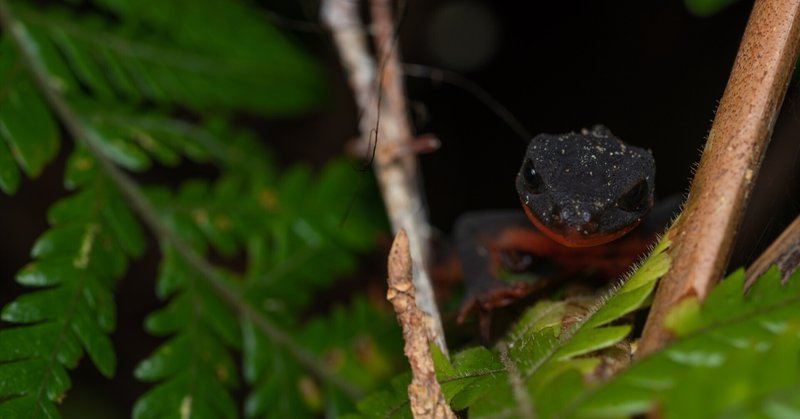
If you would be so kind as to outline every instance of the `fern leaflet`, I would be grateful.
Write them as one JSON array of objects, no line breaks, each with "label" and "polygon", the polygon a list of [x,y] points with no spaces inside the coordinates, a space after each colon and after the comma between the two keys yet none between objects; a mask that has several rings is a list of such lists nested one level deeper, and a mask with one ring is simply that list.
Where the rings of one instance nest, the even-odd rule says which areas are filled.
[{"label": "fern leaflet", "polygon": [[607,383],[577,394],[574,402],[561,409],[561,417],[612,417],[629,416],[649,412],[657,406],[665,418],[718,417],[791,417],[800,413],[796,390],[800,387],[800,327],[798,303],[800,299],[800,272],[796,272],[784,287],[780,286],[780,275],[775,268],[763,275],[747,295],[743,295],[744,274],[742,270],[737,271],[715,288],[701,307],[696,300],[689,300],[674,309],[670,316],[671,326],[680,337],[677,341],[660,352],[641,361]]},{"label": "fern leaflet", "polygon": [[157,335],[176,334],[162,345],[147,359],[141,362],[134,373],[139,380],[161,382],[137,401],[132,414],[136,418],[186,417],[199,418],[236,418],[238,411],[230,391],[238,386],[237,369],[229,350],[236,348],[241,339],[237,333],[236,318],[206,285],[195,278],[195,274],[171,248],[165,246],[159,280],[159,288],[173,294],[168,306],[150,315],[144,327],[151,333]]},{"label": "fern leaflet", "polygon": [[38,239],[32,251],[35,260],[20,271],[16,278],[19,283],[38,290],[19,297],[2,309],[2,319],[19,325],[13,328],[0,330],[0,377],[20,377],[0,388],[0,417],[58,417],[54,404],[60,400],[70,385],[66,369],[75,367],[85,351],[103,375],[109,377],[114,374],[116,360],[108,334],[115,328],[116,312],[112,293],[117,279],[125,272],[129,257],[139,255],[143,250],[143,240],[137,224],[112,187],[100,177],[86,181],[79,191],[54,205],[49,212],[49,220],[53,227]]}]

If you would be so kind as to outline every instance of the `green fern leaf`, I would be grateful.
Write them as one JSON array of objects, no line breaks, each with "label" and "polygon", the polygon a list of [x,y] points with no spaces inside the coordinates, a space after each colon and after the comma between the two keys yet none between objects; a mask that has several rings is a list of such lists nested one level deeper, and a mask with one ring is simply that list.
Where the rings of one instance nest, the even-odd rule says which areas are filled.
[{"label": "green fern leaf", "polygon": [[[247,241],[251,253],[248,260],[258,260],[260,264],[251,266],[247,273],[247,293],[256,301],[280,301],[281,309],[289,319],[297,309],[304,308],[313,292],[329,286],[334,278],[353,270],[357,265],[356,254],[371,247],[378,232],[385,228],[385,220],[375,206],[377,193],[373,180],[353,170],[352,164],[344,159],[330,163],[318,173],[312,173],[307,167],[299,166],[291,168],[276,180],[254,186],[258,197],[257,210],[236,218],[244,224],[238,228],[261,233]],[[288,282],[307,291],[302,293],[287,287]]]},{"label": "green fern leaf", "polygon": [[237,369],[230,352],[242,339],[237,333],[237,322],[229,310],[206,285],[196,280],[194,272],[185,265],[170,247],[164,249],[159,281],[175,281],[174,276],[180,276],[177,292],[167,307],[150,315],[145,324],[146,329],[156,336],[175,334],[148,358],[142,361],[135,370],[135,375],[139,380],[159,383],[136,402],[133,412],[133,418],[189,417],[196,418],[237,418],[237,408],[230,392],[238,386]]},{"label": "green fern leaf", "polygon": [[20,179],[19,171],[10,150],[4,143],[0,142],[0,187],[6,194],[14,194],[19,187]]},{"label": "green fern leaf", "polygon": [[[670,244],[663,239],[635,273],[600,300],[588,314],[582,313],[574,326],[562,326],[563,319],[577,316],[570,313],[569,305],[564,302],[541,301],[527,311],[504,339],[510,359],[519,370],[528,392],[535,396],[564,379],[565,386],[572,386],[572,392],[564,390],[562,396],[575,393],[581,387],[575,387],[572,371],[590,373],[599,361],[592,358],[576,358],[610,347],[624,339],[631,332],[628,325],[608,326],[608,324],[641,307],[654,289],[657,279],[669,269],[669,256],[665,251]],[[500,412],[511,414],[516,411],[516,402],[512,395],[509,378],[505,366],[499,365],[499,353],[473,349],[455,357],[464,365],[456,376],[441,375],[448,369],[439,362],[437,369],[445,393],[454,409],[468,409],[472,417],[492,416]],[[467,363],[460,356],[467,356]],[[534,404],[536,409],[541,409],[538,404]],[[479,358],[474,354],[485,354]]]},{"label": "green fern leaf", "polygon": [[[127,11],[123,18],[147,26],[148,36],[137,35],[140,31],[123,31],[101,17],[84,12],[79,17],[64,7],[52,7],[45,13],[24,4],[15,5],[22,18],[18,25],[19,39],[45,68],[49,85],[70,100],[101,141],[97,144],[116,163],[131,170],[142,171],[151,166],[151,155],[164,165],[175,165],[181,153],[195,158],[208,153],[198,152],[197,141],[184,139],[190,134],[203,133],[191,124],[169,117],[146,120],[135,114],[136,121],[108,118],[108,102],[138,103],[143,100],[188,106],[198,110],[217,110],[225,107],[272,114],[298,113],[317,103],[322,89],[319,76],[311,61],[243,5],[233,2],[204,2],[189,9],[167,2],[154,1],[141,9],[141,2],[133,1],[128,7],[112,6],[114,11]],[[30,78],[11,37],[0,39],[0,190],[14,194],[21,178],[14,162],[30,177],[37,177],[58,152],[59,144],[57,125]],[[200,35],[187,36],[175,22],[206,28]],[[171,20],[170,13],[179,13],[181,19]],[[177,138],[177,148],[175,131],[184,131]],[[161,127],[174,131],[165,134]],[[154,123],[160,127],[148,129]],[[164,25],[157,29],[151,25]]]},{"label": "green fern leaf", "polygon": [[408,403],[407,392],[407,388],[411,381],[411,373],[404,373],[392,379],[389,388],[374,393],[361,400],[358,404],[358,410],[362,415],[350,415],[354,417],[377,418],[404,419],[410,419],[413,417]]},{"label": "green fern leaf", "polygon": [[[12,193],[19,185],[18,165],[30,176],[38,175],[58,149],[58,138],[34,131],[48,141],[51,148],[20,142],[26,128],[12,111],[49,119],[39,128],[59,132],[27,73],[35,69],[37,88],[47,90],[48,103],[54,94],[74,113],[66,125],[69,132],[78,123],[95,153],[131,171],[145,171],[155,163],[174,166],[183,157],[217,164],[226,174],[212,182],[186,182],[177,193],[155,188],[147,195],[159,208],[168,227],[202,254],[211,248],[226,257],[247,250],[249,262],[246,286],[258,292],[248,293],[263,309],[260,298],[296,279],[315,286],[312,291],[328,285],[334,276],[357,266],[353,252],[368,247],[383,220],[355,215],[345,231],[338,216],[347,212],[347,201],[333,194],[343,184],[355,187],[352,168],[343,163],[316,179],[310,176],[279,177],[256,142],[244,135],[229,136],[226,117],[213,116],[236,110],[266,114],[294,114],[319,103],[321,85],[313,63],[258,17],[253,8],[226,1],[201,2],[188,9],[176,3],[157,1],[96,1],[96,8],[80,8],[80,14],[66,5],[14,4],[13,35],[1,39],[8,51],[0,65],[0,101],[16,98],[17,85],[28,88],[24,109],[3,107],[0,122],[0,187]],[[20,283],[45,289],[20,297],[3,311],[4,320],[35,324],[0,331],[1,338],[26,329],[31,337],[41,325],[55,324],[59,340],[42,341],[48,371],[32,370],[12,347],[0,362],[12,374],[15,366],[49,378],[28,389],[36,380],[14,382],[0,397],[0,408],[12,413],[22,408],[57,416],[53,405],[70,385],[65,368],[73,368],[85,351],[105,375],[114,372],[114,354],[106,335],[117,323],[111,288],[127,266],[128,257],[142,254],[145,245],[135,220],[110,185],[101,184],[98,164],[79,139],[67,162],[66,187],[78,191],[69,204],[57,204],[48,216],[55,227],[38,240],[32,252],[37,261],[20,275]],[[134,417],[236,417],[237,411],[231,395],[238,381],[230,352],[241,345],[237,319],[167,244],[163,246],[164,259],[156,290],[171,302],[146,320],[148,332],[170,338],[135,370],[139,379],[157,384],[136,403]],[[296,399],[313,409],[322,394],[330,406],[348,406],[339,394],[317,386],[292,359],[288,362],[305,390]],[[387,375],[391,364],[379,355],[363,360],[375,376]],[[360,383],[367,378],[349,360],[341,373]],[[290,263],[259,257],[290,253],[301,249],[301,258]],[[298,195],[284,189],[294,178],[306,183],[308,195]],[[284,308],[291,317],[311,299],[310,292]],[[364,315],[359,311],[339,316],[332,325],[345,330],[353,316]],[[328,256],[315,267],[309,267],[303,257]],[[194,111],[192,124],[175,116],[178,106],[181,114]],[[81,297],[65,317],[60,307]],[[327,205],[331,212],[317,220],[316,209]],[[77,269],[89,272],[77,279],[65,274]],[[25,57],[21,61],[9,42],[13,40]],[[303,207],[303,217],[294,217],[291,211]],[[261,386],[253,390],[251,400],[267,387]],[[366,349],[376,345],[361,338]],[[13,123],[1,125],[13,115]],[[10,84],[15,77],[25,82]]]},{"label": "green fern leaf", "polygon": [[[663,252],[668,244],[662,243],[634,276],[609,297],[602,306],[570,331],[560,332],[561,318],[569,311],[559,302],[540,302],[511,330],[504,343],[510,347],[509,356],[520,370],[529,372],[523,390],[529,395],[537,417],[619,418],[646,414],[656,408],[666,418],[719,417],[793,417],[800,412],[796,391],[800,388],[800,324],[797,305],[800,294],[800,271],[783,287],[779,287],[780,276],[774,268],[758,281],[748,294],[742,294],[744,273],[740,270],[716,287],[701,307],[696,300],[689,300],[674,308],[668,317],[668,324],[678,336],[677,342],[633,366],[604,384],[586,380],[601,362],[600,358],[581,356],[617,342],[628,333],[628,326],[605,326],[646,301],[647,293],[641,293],[641,287],[652,289],[651,282],[668,269],[669,261]],[[497,352],[482,348],[474,348],[455,354],[451,363],[434,349],[437,376],[452,408],[469,412],[470,417],[504,417],[517,415],[518,403],[505,366],[501,363]],[[359,411],[368,417],[392,417],[395,413],[408,411],[404,387],[372,395],[359,404]]]},{"label": "green fern leaf", "polygon": [[55,75],[61,92],[69,96],[79,96],[83,89],[99,100],[120,100],[135,103],[146,100],[159,103],[184,105],[196,110],[231,108],[269,114],[291,114],[306,110],[318,102],[322,88],[319,74],[308,57],[298,51],[251,8],[237,2],[215,0],[194,4],[188,8],[179,2],[129,0],[113,2],[96,1],[97,6],[126,25],[118,28],[109,20],[87,13],[75,14],[68,8],[52,7],[45,13],[19,5],[18,9],[51,74]]},{"label": "green fern leaf", "polygon": [[[186,417],[236,417],[238,412],[231,394],[238,384],[236,369],[230,350],[238,348],[242,341],[239,331],[239,321],[211,290],[197,280],[192,268],[169,246],[165,246],[157,287],[157,294],[162,298],[170,298],[170,303],[164,308],[148,317],[145,326],[152,335],[173,336],[146,360],[142,361],[136,371],[137,379],[159,383],[139,399],[134,409],[134,417],[143,418],[182,415]],[[162,188],[151,189],[149,196],[169,225],[185,240],[201,252],[205,252],[210,246],[224,255],[232,255],[241,250],[242,244],[263,232],[241,223],[258,216],[263,217],[263,209],[258,203],[258,194],[251,192],[249,179],[234,174],[220,178],[212,183],[202,180],[188,180],[174,193]],[[244,339],[246,351],[249,336],[245,332]],[[238,285],[241,281],[232,281],[231,285]]]},{"label": "green fern leaf", "polygon": [[[525,312],[519,321],[510,330],[501,343],[508,349],[508,358],[522,374],[523,386],[521,392],[529,395],[537,417],[554,417],[562,412],[558,409],[575,401],[585,389],[584,377],[596,369],[600,362],[597,357],[585,356],[612,346],[625,338],[631,332],[628,325],[607,326],[645,304],[657,281],[669,268],[670,258],[665,252],[669,245],[668,240],[662,240],[637,270],[626,281],[615,287],[590,310],[589,314],[577,311],[564,301],[541,301]],[[499,350],[477,347],[455,353],[450,362],[433,346],[434,362],[443,393],[455,411],[468,411],[471,418],[492,417],[513,417],[519,414],[513,387],[506,366],[502,363]],[[409,412],[406,387],[401,386],[373,394],[359,403],[359,411],[367,417],[405,417]],[[565,319],[579,317],[577,324],[564,327]]]},{"label": "green fern leaf", "polygon": [[29,177],[34,178],[40,174],[46,164],[54,158],[58,151],[59,143],[57,127],[47,106],[41,99],[24,69],[19,54],[6,36],[0,39],[0,137],[6,145],[0,143],[0,186],[7,193],[14,193],[19,185],[19,174],[12,160],[12,156]]},{"label": "green fern leaf", "polygon": [[[399,349],[402,345],[402,339],[394,318],[387,307],[378,310],[363,298],[357,298],[347,307],[337,306],[329,313],[317,317],[301,328],[298,339],[299,343],[327,362],[336,373],[363,389],[373,389],[396,372],[394,367],[402,356]],[[277,347],[249,322],[244,322],[245,344],[243,354],[245,378],[253,387],[246,402],[246,413],[248,417],[305,417],[320,413],[324,410],[330,414],[342,413],[352,408],[352,404],[335,389],[323,386],[311,377],[283,350]]]},{"label": "green fern leaf", "polygon": [[[575,398],[583,388],[581,373],[589,373],[595,369],[599,360],[593,357],[581,358],[576,357],[609,347],[623,339],[631,331],[629,326],[604,326],[641,306],[653,288],[655,281],[669,268],[669,259],[665,253],[668,243],[662,241],[634,275],[621,285],[612,290],[587,317],[562,333],[562,324],[565,318],[574,317],[568,304],[562,301],[542,301],[527,311],[504,339],[503,344],[508,348],[509,358],[526,377],[524,393],[528,393],[537,401],[541,392],[553,386],[561,388],[560,397],[566,401]],[[454,410],[468,410],[471,417],[491,417],[517,414],[517,404],[507,370],[501,361],[499,351],[478,347],[454,354],[452,364],[433,347],[438,380],[447,399]],[[381,416],[408,410],[404,387],[394,394],[385,392],[372,396],[359,405],[359,411],[366,414],[377,412]],[[550,401],[544,407],[534,403],[538,415],[550,416]],[[379,401],[391,400],[392,404],[379,405]]]},{"label": "green fern leaf", "polygon": [[[116,280],[126,271],[128,254],[137,255],[142,252],[143,241],[135,221],[127,208],[116,204],[120,198],[103,179],[96,178],[85,182],[81,190],[55,204],[47,215],[52,227],[34,243],[32,254],[35,260],[22,269],[17,276],[18,283],[38,290],[21,295],[2,309],[2,320],[18,325],[0,331],[0,411],[1,417],[59,417],[53,405],[63,398],[70,385],[66,369],[75,367],[85,352],[104,376],[113,376],[116,366],[115,354],[108,335],[116,327],[116,311],[112,293]],[[123,239],[134,243],[123,246]]]},{"label": "green fern leaf", "polygon": [[[646,413],[657,405],[665,418],[718,417],[769,417],[780,412],[791,417],[800,411],[796,396],[800,383],[800,312],[797,305],[800,300],[800,273],[795,273],[785,287],[779,286],[780,276],[775,268],[764,275],[746,295],[742,294],[744,274],[740,269],[714,289],[702,307],[690,301],[672,312],[671,323],[679,338],[674,344],[636,364],[607,383],[583,392],[581,397],[561,410],[562,414],[577,417],[620,417]],[[686,310],[691,305],[697,308]]]},{"label": "green fern leaf", "polygon": [[[331,280],[356,268],[356,253],[370,247],[379,229],[383,228],[386,222],[371,210],[368,203],[376,201],[374,187],[346,161],[336,161],[325,167],[320,173],[314,174],[305,167],[294,167],[279,177],[261,178],[261,182],[252,186],[250,195],[259,197],[254,209],[237,214],[234,229],[243,233],[245,227],[251,236],[246,239],[249,264],[247,274],[246,293],[255,306],[265,307],[272,319],[290,329],[298,327],[292,321],[309,302],[314,292],[331,285]],[[255,385],[248,400],[247,409],[248,415],[257,415],[268,410],[282,412],[312,411],[320,407],[310,394],[279,398],[282,377],[295,382],[302,375],[299,367],[257,331],[251,330],[246,348],[258,348],[245,351],[247,380]],[[376,384],[359,368],[349,369],[360,364],[346,362],[338,372],[361,387],[370,388]],[[353,326],[352,313],[338,320],[337,328],[321,327],[318,333],[311,333],[308,345],[313,348],[320,334],[330,336],[332,330],[359,330]],[[303,379],[304,388],[313,388],[317,385]],[[325,390],[326,397],[341,398],[336,393]],[[248,360],[247,353],[267,357]],[[363,323],[365,328],[374,324],[374,315],[372,321]],[[332,335],[330,345],[338,341]],[[230,194],[232,198],[244,194]]]}]

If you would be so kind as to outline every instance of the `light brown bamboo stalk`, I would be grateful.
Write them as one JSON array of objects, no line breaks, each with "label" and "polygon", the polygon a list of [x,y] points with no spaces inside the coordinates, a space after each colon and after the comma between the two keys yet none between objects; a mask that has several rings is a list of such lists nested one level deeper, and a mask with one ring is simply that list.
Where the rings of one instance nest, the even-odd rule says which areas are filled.
[{"label": "light brown bamboo stalk", "polygon": [[672,336],[664,327],[665,314],[682,299],[696,297],[702,301],[716,282],[721,278],[729,259],[734,238],[741,222],[751,189],[755,180],[797,58],[800,39],[800,0],[757,0],[748,23],[726,88],[705,146],[683,213],[667,233],[673,242],[670,252],[673,259],[671,270],[661,281],[639,345],[637,358],[662,348]]},{"label": "light brown bamboo stalk", "polygon": [[374,0],[370,2],[377,60],[370,56],[365,32],[359,18],[358,2],[354,0],[324,0],[322,4],[322,20],[330,29],[355,96],[357,105],[362,112],[360,126],[363,141],[371,145],[376,141],[374,168],[394,233],[404,229],[408,236],[413,264],[413,279],[416,290],[416,302],[425,314],[429,335],[444,353],[448,354],[440,318],[427,269],[430,229],[419,185],[417,157],[411,152],[413,136],[407,113],[407,109],[399,63],[394,24],[392,19],[388,0]]}]

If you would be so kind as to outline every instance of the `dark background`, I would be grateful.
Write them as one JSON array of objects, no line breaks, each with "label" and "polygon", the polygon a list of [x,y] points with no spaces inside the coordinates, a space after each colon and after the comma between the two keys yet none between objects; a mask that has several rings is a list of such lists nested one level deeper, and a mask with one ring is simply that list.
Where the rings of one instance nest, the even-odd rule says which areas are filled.
[{"label": "dark background", "polygon": [[[691,16],[680,0],[519,2],[408,0],[400,23],[399,46],[405,61],[455,70],[482,87],[509,109],[530,133],[560,133],[602,123],[627,142],[652,149],[658,164],[657,193],[663,196],[685,192],[727,80],[752,2],[742,1],[711,17]],[[442,150],[421,157],[424,186],[433,225],[447,233],[458,214],[477,209],[518,207],[513,182],[526,142],[482,103],[462,89],[427,79],[408,79],[407,89],[417,133],[433,133],[442,141]],[[119,326],[114,338],[119,358],[118,376],[109,384],[85,361],[74,378],[66,404],[80,411],[80,404],[92,405],[97,417],[129,417],[130,405],[147,387],[131,377],[134,366],[154,349],[158,341],[140,330],[145,315],[160,305],[152,296],[157,260],[153,245],[142,261],[133,264],[118,292]],[[326,33],[290,31],[286,34],[304,45],[329,69],[330,87],[329,101],[312,114],[290,120],[256,120],[243,116],[242,121],[256,129],[286,166],[302,161],[317,165],[342,152],[345,142],[356,136],[357,110],[334,50]],[[792,83],[758,182],[732,264],[736,267],[755,257],[800,210],[798,164],[800,148],[800,88]],[[39,180],[25,182],[16,197],[0,196],[0,227],[5,237],[0,243],[1,304],[5,304],[22,291],[11,282],[15,272],[28,261],[28,252],[35,238],[46,229],[45,209],[65,192],[61,186],[63,162],[70,146],[65,146],[57,163],[50,166]],[[317,4],[313,1],[289,2],[262,2],[262,7],[290,19],[315,20]],[[172,170],[156,170],[145,178],[153,182],[176,182],[176,178],[198,173],[197,166]],[[286,27],[288,22],[281,18],[275,22]]]},{"label": "dark background", "polygon": [[[619,1],[501,2],[469,0],[433,1],[408,0],[400,23],[399,44],[404,61],[456,71],[487,91],[512,112],[530,134],[567,132],[602,123],[627,142],[652,149],[657,162],[657,195],[685,194],[726,83],[753,2],[740,1],[710,17],[692,16],[680,0],[642,2],[633,0]],[[490,208],[515,208],[519,206],[513,184],[527,139],[521,138],[483,103],[463,89],[429,79],[408,78],[407,85],[411,116],[419,133],[434,133],[444,145],[437,153],[420,156],[431,221],[438,228],[448,233],[456,216],[466,211]],[[738,267],[753,259],[800,211],[800,168],[797,163],[800,152],[800,87],[793,81],[789,89],[730,266]],[[333,69],[333,100],[319,114],[280,126],[301,128],[303,140],[274,143],[285,159],[320,162],[341,150],[343,142],[358,135],[354,124],[359,112],[350,98],[347,83],[338,67],[336,52],[316,35],[294,33],[298,39],[309,41]]]}]

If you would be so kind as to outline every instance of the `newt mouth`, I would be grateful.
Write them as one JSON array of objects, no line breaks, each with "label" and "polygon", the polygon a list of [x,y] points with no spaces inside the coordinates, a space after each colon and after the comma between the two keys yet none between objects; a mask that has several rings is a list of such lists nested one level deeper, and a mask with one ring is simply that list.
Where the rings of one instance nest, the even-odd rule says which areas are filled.
[{"label": "newt mouth", "polygon": [[613,241],[623,236],[639,225],[640,220],[630,224],[621,229],[614,231],[603,231],[595,225],[590,225],[591,222],[587,222],[585,226],[573,226],[565,224],[560,224],[556,226],[547,225],[534,215],[528,206],[523,205],[526,215],[535,227],[551,239],[562,245],[569,247],[588,247],[600,245]]}]

